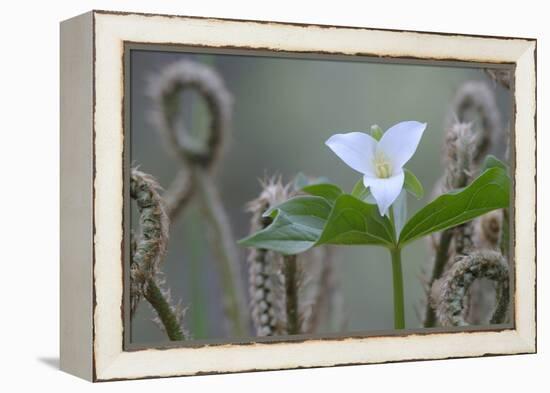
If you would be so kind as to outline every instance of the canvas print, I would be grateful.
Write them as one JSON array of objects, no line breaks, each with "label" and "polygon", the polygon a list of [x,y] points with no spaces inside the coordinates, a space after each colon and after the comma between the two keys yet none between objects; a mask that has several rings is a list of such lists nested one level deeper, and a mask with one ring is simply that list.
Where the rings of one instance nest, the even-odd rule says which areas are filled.
[{"label": "canvas print", "polygon": [[125,108],[126,184],[125,336],[127,344],[152,347],[175,343],[182,345],[378,335],[469,329],[498,329],[512,326],[513,263],[511,249],[513,142],[513,70],[506,66],[488,66],[463,63],[389,62],[371,58],[176,49],[140,46],[127,51]]}]

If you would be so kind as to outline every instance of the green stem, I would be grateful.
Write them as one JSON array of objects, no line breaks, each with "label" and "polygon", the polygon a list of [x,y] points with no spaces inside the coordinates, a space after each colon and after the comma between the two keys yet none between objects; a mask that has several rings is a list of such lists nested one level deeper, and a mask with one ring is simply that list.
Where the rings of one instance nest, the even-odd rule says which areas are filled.
[{"label": "green stem", "polygon": [[394,312],[394,329],[405,329],[404,299],[403,280],[401,261],[401,252],[400,248],[395,248],[390,250],[392,262],[393,290]]},{"label": "green stem", "polygon": [[149,302],[156,312],[160,320],[163,325],[168,336],[171,341],[180,341],[186,339],[181,329],[178,319],[171,306],[166,299],[162,292],[153,279],[149,279],[147,282],[146,290],[144,294],[145,299]]},{"label": "green stem", "polygon": [[204,233],[202,219],[197,209],[193,206],[188,213],[190,216],[190,225],[187,229],[186,236],[189,240],[189,258],[188,263],[190,267],[190,271],[188,285],[191,291],[191,299],[190,303],[194,306],[190,308],[192,319],[191,319],[193,326],[192,332],[195,339],[208,338],[206,315],[207,306],[204,293],[205,289],[203,284],[204,268],[202,262],[204,258],[203,250],[206,248],[203,236]]},{"label": "green stem", "polygon": [[210,227],[214,245],[213,250],[217,256],[216,260],[218,264],[221,282],[224,295],[223,304],[225,314],[231,325],[232,336],[241,337],[248,335],[248,308],[244,291],[244,285],[240,270],[240,262],[234,238],[230,224],[219,195],[210,173],[206,170],[196,166],[192,172],[193,180],[198,189],[201,199],[202,211]]}]

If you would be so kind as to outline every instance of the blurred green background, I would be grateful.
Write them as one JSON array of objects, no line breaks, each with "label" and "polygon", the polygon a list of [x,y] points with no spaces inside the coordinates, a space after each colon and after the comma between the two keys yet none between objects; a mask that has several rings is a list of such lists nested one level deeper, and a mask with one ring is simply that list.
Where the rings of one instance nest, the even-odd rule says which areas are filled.
[{"label": "blurred green background", "polygon": [[[457,89],[467,80],[486,80],[495,89],[505,125],[508,120],[511,96],[509,91],[493,84],[481,69],[444,66],[387,64],[352,61],[315,60],[231,55],[213,55],[137,50],[131,51],[131,162],[156,178],[164,188],[168,187],[178,171],[180,163],[168,154],[159,135],[150,122],[151,101],[147,94],[148,80],[166,66],[183,58],[211,65],[220,73],[234,98],[234,108],[232,132],[217,172],[217,184],[237,239],[248,235],[250,215],[245,212],[245,204],[261,192],[259,181],[267,175],[280,174],[289,182],[299,171],[314,176],[324,176],[349,191],[360,176],[339,160],[323,143],[331,134],[352,131],[368,131],[373,123],[385,129],[402,120],[415,120],[429,123],[415,156],[407,165],[420,179],[427,192],[422,202],[409,197],[409,215],[428,201],[434,183],[442,174],[440,153],[444,135],[443,130],[450,103]],[[195,203],[191,203],[171,229],[169,246],[163,269],[174,300],[180,300],[187,309],[185,323],[195,339],[224,338],[219,282],[206,236],[206,228]],[[333,264],[344,298],[348,332],[362,332],[393,328],[391,262],[385,249],[372,247],[339,247]],[[425,242],[417,241],[404,251],[403,260],[407,328],[418,328],[422,325],[415,310],[420,309],[425,296],[419,277],[422,267],[430,261]],[[132,323],[132,343],[157,343],[166,341],[165,335],[151,320],[154,316],[149,306],[142,301]],[[198,134],[205,130],[207,122],[206,106],[195,93],[185,93],[183,113],[188,128]],[[240,248],[243,264],[243,277],[246,277],[245,249]],[[136,222],[136,208],[132,205],[133,222]]]}]

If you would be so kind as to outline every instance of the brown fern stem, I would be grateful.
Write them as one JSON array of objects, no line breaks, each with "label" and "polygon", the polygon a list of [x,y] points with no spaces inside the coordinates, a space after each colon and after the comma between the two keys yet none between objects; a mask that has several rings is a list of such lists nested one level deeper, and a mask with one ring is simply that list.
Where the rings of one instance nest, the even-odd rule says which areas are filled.
[{"label": "brown fern stem", "polygon": [[285,280],[286,309],[287,317],[287,333],[290,335],[300,333],[300,329],[298,305],[297,266],[297,259],[295,255],[284,256],[283,269]]},{"label": "brown fern stem", "polygon": [[[442,276],[444,269],[449,257],[449,249],[453,236],[453,229],[449,229],[442,232],[439,241],[439,245],[435,256],[433,270],[429,282],[429,286],[431,286],[435,280]],[[428,301],[426,307],[424,323],[424,327],[428,328],[435,326],[437,320],[435,311]]]}]

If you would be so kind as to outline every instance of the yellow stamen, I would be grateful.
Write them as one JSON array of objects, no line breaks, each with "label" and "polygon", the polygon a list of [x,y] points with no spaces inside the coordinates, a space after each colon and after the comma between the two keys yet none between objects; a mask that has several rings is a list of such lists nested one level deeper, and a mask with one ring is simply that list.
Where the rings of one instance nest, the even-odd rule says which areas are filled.
[{"label": "yellow stamen", "polygon": [[375,173],[378,178],[390,178],[392,171],[391,163],[383,153],[378,152],[375,154],[374,161]]}]

